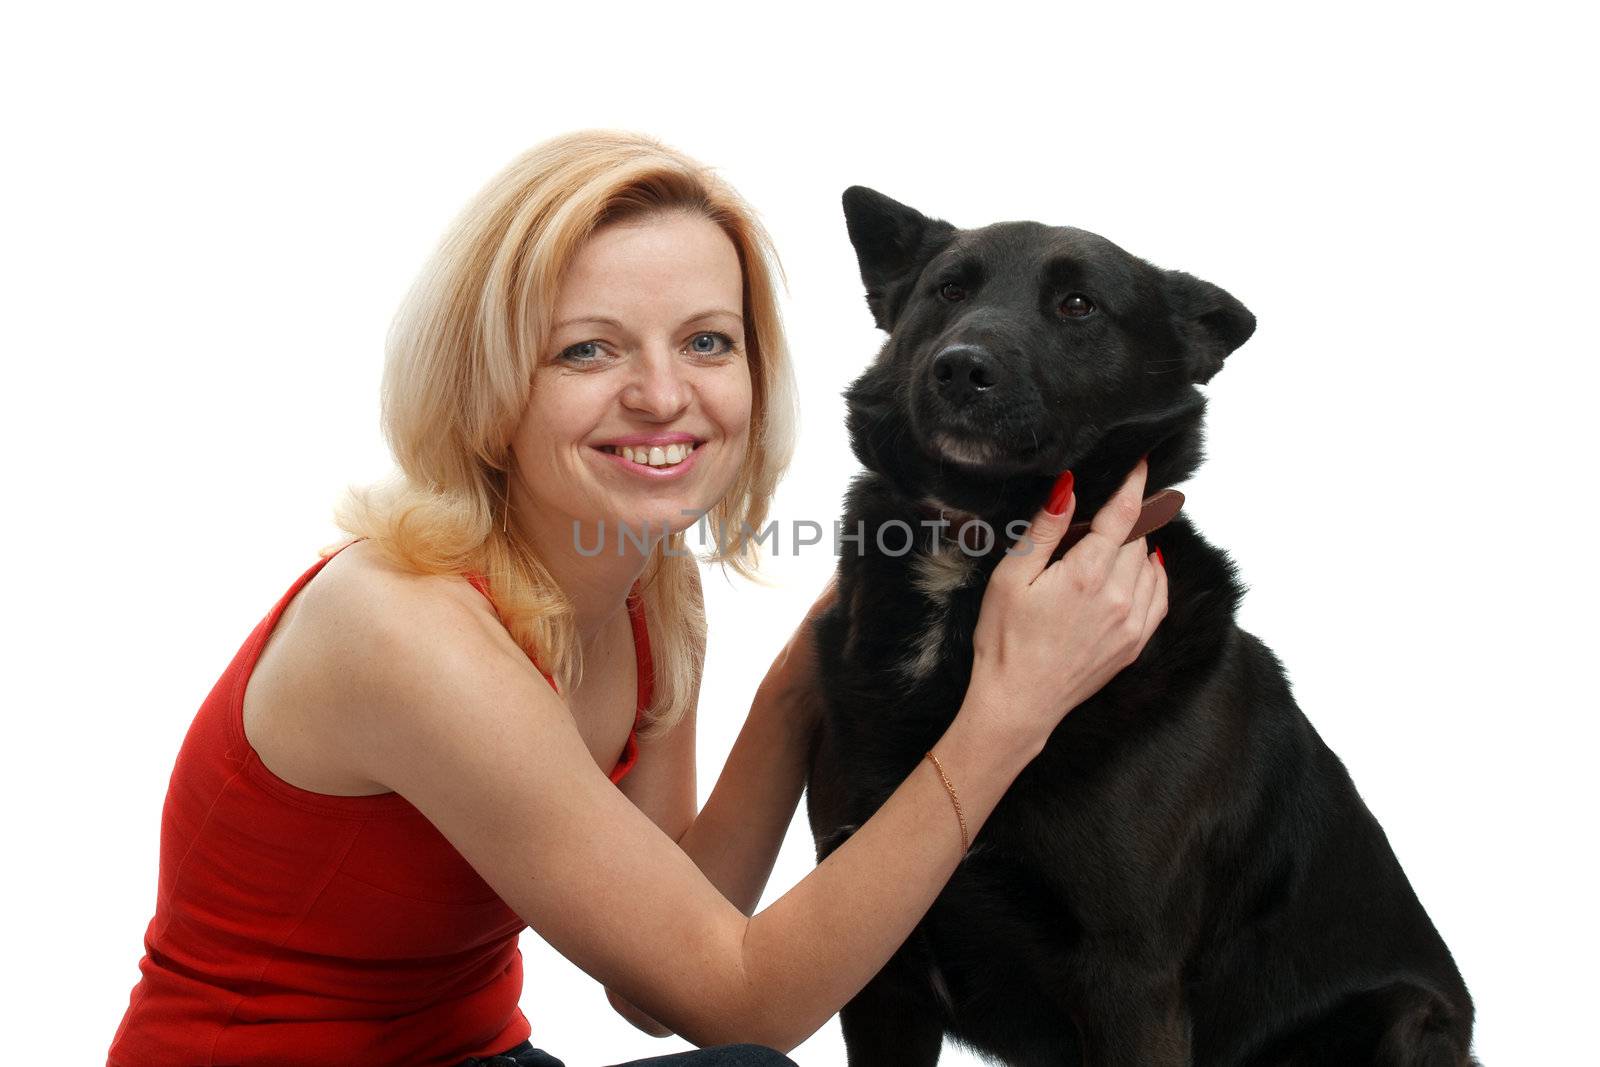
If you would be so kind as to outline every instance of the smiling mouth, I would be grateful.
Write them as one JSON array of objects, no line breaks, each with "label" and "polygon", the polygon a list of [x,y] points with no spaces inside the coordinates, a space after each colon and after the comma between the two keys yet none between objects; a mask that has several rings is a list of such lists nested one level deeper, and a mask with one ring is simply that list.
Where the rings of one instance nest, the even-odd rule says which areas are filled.
[{"label": "smiling mouth", "polygon": [[619,456],[639,465],[657,468],[672,467],[683,461],[704,442],[684,442],[663,446],[623,446],[608,445],[596,446],[598,450]]}]

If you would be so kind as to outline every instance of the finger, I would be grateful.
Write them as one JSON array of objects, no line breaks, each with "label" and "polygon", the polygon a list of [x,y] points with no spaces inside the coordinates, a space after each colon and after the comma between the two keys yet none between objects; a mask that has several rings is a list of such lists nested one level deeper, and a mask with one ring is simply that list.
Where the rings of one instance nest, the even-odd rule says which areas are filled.
[{"label": "finger", "polygon": [[1148,604],[1155,588],[1154,561],[1151,556],[1141,553],[1131,592],[1128,614],[1124,620],[1123,633],[1129,636],[1132,656],[1130,662],[1136,662],[1143,654],[1149,635],[1146,627],[1149,620]]},{"label": "finger", "polygon": [[1132,596],[1131,617],[1139,623],[1141,634],[1149,613],[1151,599],[1155,592],[1158,566],[1155,562],[1153,552],[1144,552],[1142,548],[1148,548],[1141,540],[1141,554],[1135,574]]},{"label": "finger", "polygon": [[1145,620],[1143,632],[1143,639],[1146,643],[1167,612],[1168,578],[1165,567],[1152,553],[1150,558],[1153,582],[1148,603],[1145,608]]},{"label": "finger", "polygon": [[1142,504],[1148,473],[1148,458],[1141,458],[1130,471],[1113,497],[1122,505],[1103,519],[1099,512],[1091,524],[1091,530],[1097,529],[1120,545],[1127,543],[1130,535],[1142,511]]},{"label": "finger", "polygon": [[1118,491],[1109,498],[1096,513],[1082,539],[1069,550],[1063,561],[1072,559],[1089,574],[1096,585],[1104,582],[1142,512],[1143,491],[1148,467],[1146,460],[1142,458],[1133,468]]},{"label": "finger", "polygon": [[1118,548],[1106,585],[1128,597],[1129,613],[1142,621],[1144,614],[1144,604],[1137,598],[1138,582],[1145,569],[1147,544],[1145,538],[1140,538]]},{"label": "finger", "polygon": [[[991,582],[998,580],[1030,584],[1044,571],[1062,537],[1071,524],[1077,501],[1076,494],[1072,490],[1072,472],[1064,471],[1058,478],[1052,489],[1051,498],[1062,510],[1060,514],[1050,514],[1051,500],[1036,513],[1026,529],[1007,551],[991,577]],[[1062,492],[1067,494],[1064,501],[1060,499]]]}]

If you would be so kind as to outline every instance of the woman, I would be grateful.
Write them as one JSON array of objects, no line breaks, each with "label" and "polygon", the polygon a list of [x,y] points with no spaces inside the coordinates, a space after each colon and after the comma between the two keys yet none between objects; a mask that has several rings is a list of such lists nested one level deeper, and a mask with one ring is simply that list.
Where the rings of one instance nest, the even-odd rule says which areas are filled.
[{"label": "woman", "polygon": [[323,553],[256,628],[199,712],[177,760],[164,810],[160,886],[138,984],[109,1054],[112,1064],[559,1063],[529,1042],[516,935],[528,925],[605,986],[616,1010],[649,1033],[678,1033],[702,1049],[648,1063],[776,1063],[838,1011],[888,959],[927,909],[996,802],[1066,713],[1134,659],[1165,612],[1165,577],[1140,540],[1124,545],[1144,489],[1142,463],[1080,544],[1046,567],[1072,516],[1071,473],[991,580],[979,621],[972,683],[959,716],[922,766],[846,844],[768,909],[753,915],[800,794],[817,702],[805,625],[771,667],[708,805],[696,814],[694,727],[705,631],[698,574],[684,534],[703,514],[719,537],[712,559],[752,574],[754,538],[792,450],[793,390],[763,230],[737,196],[705,168],[645,137],[589,131],[554,139],[513,162],[458,219],[396,321],[384,383],[384,426],[400,468],[392,483],[350,495],[338,519],[356,539]]}]

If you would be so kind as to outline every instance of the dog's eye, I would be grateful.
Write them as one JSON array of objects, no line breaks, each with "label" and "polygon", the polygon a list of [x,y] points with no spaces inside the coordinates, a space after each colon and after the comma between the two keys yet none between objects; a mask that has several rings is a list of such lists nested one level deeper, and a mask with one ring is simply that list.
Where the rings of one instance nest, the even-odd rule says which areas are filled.
[{"label": "dog's eye", "polygon": [[1058,307],[1058,311],[1063,317],[1074,318],[1083,318],[1092,313],[1096,308],[1095,304],[1084,295],[1080,293],[1073,293],[1064,298]]},{"label": "dog's eye", "polygon": [[953,302],[965,299],[966,295],[966,290],[960,286],[953,283],[945,283],[939,290],[939,295],[945,300]]}]

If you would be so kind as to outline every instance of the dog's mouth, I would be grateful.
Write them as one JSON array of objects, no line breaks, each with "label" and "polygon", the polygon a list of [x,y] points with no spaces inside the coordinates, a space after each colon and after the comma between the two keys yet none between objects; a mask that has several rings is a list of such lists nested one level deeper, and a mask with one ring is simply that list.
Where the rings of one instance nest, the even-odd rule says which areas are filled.
[{"label": "dog's mouth", "polygon": [[960,435],[946,431],[934,433],[926,448],[933,458],[944,464],[954,465],[972,472],[1015,473],[1032,466],[1039,457],[1041,449],[1039,444],[1007,445],[994,440]]},{"label": "dog's mouth", "polygon": [[999,446],[992,442],[959,437],[946,431],[935,434],[931,442],[931,449],[937,458],[957,464],[978,467],[986,466],[997,460],[1003,453]]}]

